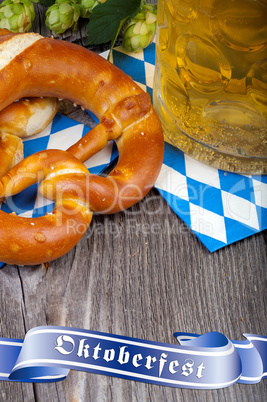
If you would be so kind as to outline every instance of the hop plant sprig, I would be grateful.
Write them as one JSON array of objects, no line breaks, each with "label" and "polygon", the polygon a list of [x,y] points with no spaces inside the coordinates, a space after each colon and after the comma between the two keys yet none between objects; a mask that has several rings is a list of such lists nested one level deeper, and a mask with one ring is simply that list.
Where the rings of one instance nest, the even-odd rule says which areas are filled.
[{"label": "hop plant sprig", "polygon": [[31,0],[6,0],[1,3],[0,8],[0,29],[7,29],[14,33],[23,32],[27,32],[30,30],[33,20],[34,22],[35,14],[33,4]]},{"label": "hop plant sprig", "polygon": [[80,16],[80,8],[78,4],[77,4],[75,0],[56,0],[55,4],[48,8],[46,12],[46,18],[45,23],[48,29],[52,30],[56,34],[60,34],[64,33],[67,29],[71,28],[74,30],[76,29],[77,23]]},{"label": "hop plant sprig", "polygon": [[83,18],[89,18],[92,13],[94,8],[100,4],[102,4],[106,2],[108,0],[77,0],[78,3],[80,7],[80,12],[81,10],[80,16]]},{"label": "hop plant sprig", "polygon": [[[130,51],[139,51],[148,45],[153,39],[156,31],[157,17],[157,6],[147,5],[146,0],[109,0],[95,7],[89,21],[86,45],[98,45],[104,43],[111,42],[110,46],[109,59],[111,55],[111,51],[114,46],[119,35],[126,23],[126,29],[123,30],[123,46]],[[127,27],[131,31],[127,32]],[[134,28],[135,24],[138,27]]]},{"label": "hop plant sprig", "polygon": [[139,52],[143,49],[147,47],[153,40],[156,32],[157,22],[157,10],[156,6],[152,6],[147,4],[142,7],[140,12],[133,18],[129,20],[123,32],[123,40],[122,45],[127,51],[132,52]]},{"label": "hop plant sprig", "polygon": [[68,28],[76,29],[78,21],[80,17],[89,19],[86,45],[100,44],[110,42],[110,49],[111,51],[120,33],[123,33],[123,46],[126,50],[136,52],[141,50],[149,44],[153,39],[156,29],[156,19],[157,15],[156,6],[147,5],[145,0],[4,0],[0,5],[0,28],[5,28],[15,32],[28,32],[30,29],[35,16],[33,3],[37,2],[46,7],[47,7],[45,25],[56,34],[63,34]]}]

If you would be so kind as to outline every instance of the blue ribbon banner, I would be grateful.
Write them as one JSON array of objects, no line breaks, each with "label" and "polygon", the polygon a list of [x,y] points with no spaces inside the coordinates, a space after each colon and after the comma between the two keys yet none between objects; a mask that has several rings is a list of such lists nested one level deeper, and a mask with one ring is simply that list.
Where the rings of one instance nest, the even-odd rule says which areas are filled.
[{"label": "blue ribbon banner", "polygon": [[267,377],[267,337],[250,334],[245,334],[246,341],[230,341],[223,334],[216,332],[211,332],[204,335],[199,335],[179,332],[174,334],[181,345],[175,345],[155,342],[104,333],[65,327],[44,326],[34,328],[27,333],[24,341],[14,339],[0,338],[0,380],[28,382],[53,382],[65,379],[70,369],[117,377],[160,385],[183,388],[202,389],[211,389],[227,387],[237,382],[248,384],[254,384]]}]

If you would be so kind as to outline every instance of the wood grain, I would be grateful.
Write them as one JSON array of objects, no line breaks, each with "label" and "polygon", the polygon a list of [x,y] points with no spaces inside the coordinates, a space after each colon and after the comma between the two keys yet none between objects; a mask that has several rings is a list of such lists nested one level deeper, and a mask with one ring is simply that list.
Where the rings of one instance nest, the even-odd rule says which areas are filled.
[{"label": "wood grain", "polygon": [[[65,256],[50,264],[48,271],[39,266],[31,267],[4,266],[0,271],[0,336],[23,339],[27,330],[40,325],[60,325],[100,331],[143,339],[176,344],[173,333],[177,331],[200,333],[219,331],[231,339],[243,340],[242,333],[267,334],[266,311],[266,233],[257,234],[211,254],[170,208],[154,188],[143,201],[129,210],[112,216],[95,216],[86,234],[76,247]],[[48,384],[25,384],[0,382],[0,401],[126,401],[150,402],[173,401],[266,401],[267,389],[266,380],[252,386],[236,384],[224,389],[203,391],[169,388],[93,374],[72,371],[64,382]],[[37,4],[38,16],[35,22],[44,36],[48,34],[43,24],[44,16],[43,8]],[[91,126],[88,115],[77,109],[70,116]]]}]

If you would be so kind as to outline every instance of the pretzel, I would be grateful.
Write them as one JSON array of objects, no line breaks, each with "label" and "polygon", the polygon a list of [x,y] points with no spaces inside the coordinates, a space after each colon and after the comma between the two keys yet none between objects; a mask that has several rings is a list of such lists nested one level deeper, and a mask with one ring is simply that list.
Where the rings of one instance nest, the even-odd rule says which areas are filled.
[{"label": "pretzel", "polygon": [[7,134],[0,134],[0,178],[4,175],[14,166],[23,159],[23,144],[21,139],[13,135]]},{"label": "pretzel", "polygon": [[[0,154],[1,158],[0,171],[0,177],[7,173],[16,163],[23,159],[23,144],[20,139],[12,136],[21,137],[25,137],[36,134],[43,130],[53,119],[59,107],[59,103],[57,99],[53,98],[46,98],[42,99],[38,98],[33,98],[29,99],[21,99],[9,106],[0,112]],[[0,35],[11,33],[7,29],[0,29]]]},{"label": "pretzel", "polygon": [[[17,217],[14,213],[10,214],[0,211],[0,255],[1,261],[11,264],[28,265],[43,263],[60,257],[74,247],[83,235],[91,222],[92,216],[86,197],[86,180],[89,175],[87,168],[78,160],[67,152],[58,150],[46,150],[30,156],[22,161],[11,170],[8,175],[3,177],[1,181],[1,187],[5,189],[5,195],[13,195],[33,184],[43,179],[39,191],[46,197],[56,201],[53,212],[42,217],[32,218]],[[64,189],[64,183],[71,191]],[[0,198],[2,196],[0,187]]]},{"label": "pretzel", "polygon": [[55,98],[25,98],[13,103],[0,112],[0,154],[1,158],[0,169],[0,177],[7,173],[10,169],[23,159],[23,143],[20,138],[34,135],[42,131],[54,118],[59,106],[59,101]]},{"label": "pretzel", "polygon": [[[105,213],[115,213],[130,207],[144,197],[152,187],[160,171],[163,159],[164,147],[162,128],[158,117],[152,106],[149,95],[143,91],[130,77],[98,55],[80,46],[67,42],[43,37],[35,33],[19,34],[8,33],[0,36],[0,54],[6,56],[0,60],[0,110],[13,103],[16,99],[39,96],[65,98],[94,113],[99,119],[99,124],[88,133],[79,141],[68,149],[68,154],[83,162],[99,151],[111,140],[115,140],[119,151],[119,157],[117,165],[107,177],[86,174],[86,184],[81,184],[77,177],[73,180],[87,194],[81,198],[89,205],[90,211]],[[52,244],[55,240],[53,229],[45,236],[45,241],[40,245],[33,235],[28,241],[28,234],[24,235],[32,252],[26,257],[20,255],[16,246],[7,256],[5,249],[8,242],[17,245],[20,230],[16,231],[17,227],[24,228],[24,218],[8,216],[0,210],[0,260],[11,263],[34,264],[50,261],[66,253],[69,248],[64,248],[59,252],[39,258],[38,253],[45,243]],[[35,162],[41,168],[37,154],[19,164],[0,180],[0,197],[10,195],[24,188],[30,183],[27,178],[35,168]],[[73,194],[71,172],[66,173],[66,180],[59,181],[55,189]],[[63,229],[56,234],[59,244],[69,237]],[[33,229],[27,224],[34,234],[38,228],[39,220]],[[12,242],[5,239],[12,235]],[[48,164],[50,170],[54,166]],[[40,172],[37,176],[44,177]]]},{"label": "pretzel", "polygon": [[56,98],[24,98],[13,103],[0,112],[0,135],[7,134],[15,135],[21,138],[32,136],[42,131],[53,119],[58,110],[59,102]]},{"label": "pretzel", "polygon": [[[18,162],[23,159],[23,143],[19,138],[15,138],[12,136],[21,137],[27,137],[41,132],[53,119],[59,107],[59,103],[57,99],[53,98],[32,98],[30,99],[21,99],[9,106],[0,112],[0,154],[1,158],[0,173],[0,177],[6,173]],[[6,29],[0,29],[0,35],[9,34],[10,32]]]}]

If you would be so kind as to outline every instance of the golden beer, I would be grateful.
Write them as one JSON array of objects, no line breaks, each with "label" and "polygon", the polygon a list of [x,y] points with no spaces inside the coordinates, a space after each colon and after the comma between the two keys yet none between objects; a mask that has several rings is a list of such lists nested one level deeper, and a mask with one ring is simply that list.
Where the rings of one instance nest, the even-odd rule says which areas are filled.
[{"label": "golden beer", "polygon": [[158,0],[158,25],[156,55],[156,63],[153,101],[162,123],[165,135],[170,142],[192,157],[221,169],[237,172],[258,174],[267,172],[267,0]]}]

